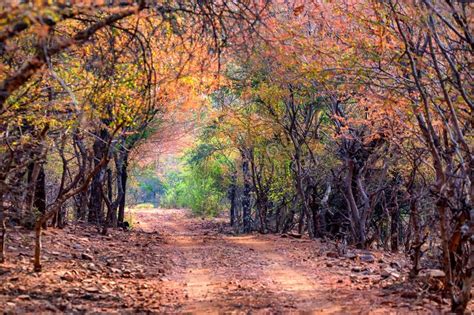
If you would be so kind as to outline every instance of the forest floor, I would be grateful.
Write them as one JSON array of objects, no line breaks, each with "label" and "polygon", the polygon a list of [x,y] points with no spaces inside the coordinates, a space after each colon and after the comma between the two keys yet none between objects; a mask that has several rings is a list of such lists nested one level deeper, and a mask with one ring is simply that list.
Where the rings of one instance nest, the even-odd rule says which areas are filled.
[{"label": "forest floor", "polygon": [[255,234],[237,237],[226,232],[226,225],[223,219],[207,219],[193,218],[187,210],[142,209],[134,211],[134,225],[131,231],[111,230],[108,235],[101,237],[93,227],[85,225],[70,225],[63,229],[47,229],[43,244],[44,251],[43,272],[34,274],[31,266],[33,233],[22,230],[12,230],[8,237],[8,262],[0,267],[0,313],[49,312],[89,313],[104,312],[130,313],[134,312],[153,313],[221,313],[246,314],[250,312],[259,314],[296,312],[345,314],[440,313],[448,308],[447,300],[406,281],[408,266],[403,256],[374,251],[363,252],[350,249],[347,255],[338,258],[333,244],[288,236]]}]

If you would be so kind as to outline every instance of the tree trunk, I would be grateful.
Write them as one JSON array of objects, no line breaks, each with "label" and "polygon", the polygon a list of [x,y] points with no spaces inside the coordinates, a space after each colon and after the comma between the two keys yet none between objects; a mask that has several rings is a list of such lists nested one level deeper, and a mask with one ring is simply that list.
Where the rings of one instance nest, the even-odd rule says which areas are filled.
[{"label": "tree trunk", "polygon": [[84,220],[86,218],[87,208],[87,200],[88,202],[87,194],[87,190],[83,192],[82,192],[77,196],[76,201],[76,219],[80,220]]},{"label": "tree trunk", "polygon": [[391,237],[391,251],[394,252],[398,252],[399,248],[399,244],[400,216],[400,210],[398,206],[398,202],[396,202],[396,196],[395,198],[395,202],[392,208],[391,213],[391,225],[390,229]]},{"label": "tree trunk", "polygon": [[1,209],[0,210],[0,263],[4,263],[6,260],[6,255],[5,251],[6,247],[6,236],[7,232],[6,227],[6,222],[7,218],[5,214],[5,210],[3,209],[3,205],[0,205]]},{"label": "tree trunk", "polygon": [[365,247],[366,243],[366,239],[365,222],[363,222],[354,194],[354,186],[356,186],[355,173],[355,164],[353,160],[347,159],[346,164],[348,170],[345,182],[345,190],[346,200],[350,210],[351,214],[351,224],[353,235],[359,247]]},{"label": "tree trunk", "polygon": [[35,241],[34,262],[34,271],[39,273],[42,269],[41,261],[42,237],[42,225],[43,223],[41,219],[36,220],[35,229]]},{"label": "tree trunk", "polygon": [[248,154],[245,149],[241,150],[242,157],[242,161],[243,183],[244,181],[243,190],[242,202],[243,224],[243,232],[246,233],[252,232],[251,231],[251,183]]},{"label": "tree trunk", "polygon": [[111,169],[107,169],[107,196],[102,190],[102,196],[106,204],[107,210],[106,218],[104,222],[102,231],[102,235],[106,235],[108,229],[113,223],[116,219],[116,214],[118,203],[118,198],[116,201],[112,202],[113,198],[112,183],[112,171]]},{"label": "tree trunk", "polygon": [[[103,210],[102,195],[101,191],[105,174],[105,166],[103,166],[98,173],[94,177],[90,189],[89,211],[88,222],[99,225],[103,222]],[[99,134],[99,137],[95,141],[93,145],[94,159],[94,166],[98,165],[103,158],[106,153],[106,143],[109,136],[108,131],[104,129],[102,129]]]},{"label": "tree trunk", "polygon": [[414,240],[411,246],[411,250],[413,250],[412,261],[413,261],[413,265],[410,271],[410,277],[413,278],[417,276],[420,270],[419,266],[421,257],[421,248],[423,244],[420,228],[419,217],[418,212],[417,201],[411,197],[410,204],[410,219],[413,231],[414,236]]},{"label": "tree trunk", "polygon": [[230,225],[233,227],[236,223],[236,176],[234,172],[231,176],[231,183],[229,187],[229,191],[228,194],[230,202]]},{"label": "tree trunk", "polygon": [[126,188],[128,176],[127,172],[128,170],[128,152],[125,151],[123,154],[122,166],[120,172],[117,169],[118,175],[117,173],[117,177],[120,177],[120,181],[121,189],[119,189],[121,196],[119,203],[118,215],[117,219],[117,223],[123,223],[124,221],[125,214],[126,196]]}]

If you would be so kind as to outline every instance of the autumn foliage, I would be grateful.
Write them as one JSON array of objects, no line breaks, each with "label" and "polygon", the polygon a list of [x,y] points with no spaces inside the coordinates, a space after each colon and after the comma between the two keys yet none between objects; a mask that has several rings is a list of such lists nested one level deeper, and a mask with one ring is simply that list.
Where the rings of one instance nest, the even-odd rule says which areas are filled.
[{"label": "autumn foliage", "polygon": [[69,221],[88,221],[106,235],[108,229],[123,225],[131,162],[142,168],[154,160],[155,146],[163,147],[186,134],[196,135],[196,143],[189,145],[181,172],[164,174],[163,205],[190,207],[200,214],[214,214],[227,209],[235,233],[292,233],[336,241],[343,255],[347,245],[406,253],[412,261],[410,277],[415,278],[426,265],[444,270],[443,294],[450,297],[453,312],[463,312],[471,299],[474,179],[472,75],[472,4],[467,1],[235,1],[177,1],[20,1],[0,8],[0,237],[0,263],[6,259],[5,236],[9,226],[21,225],[36,229],[35,271],[41,271],[41,232],[50,225],[61,227]]}]

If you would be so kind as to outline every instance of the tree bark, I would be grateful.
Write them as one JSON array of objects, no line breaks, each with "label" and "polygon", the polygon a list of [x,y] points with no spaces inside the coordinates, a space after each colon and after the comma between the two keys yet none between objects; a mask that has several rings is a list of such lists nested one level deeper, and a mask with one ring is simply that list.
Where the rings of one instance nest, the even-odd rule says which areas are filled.
[{"label": "tree bark", "polygon": [[243,182],[244,182],[243,189],[242,203],[243,225],[243,232],[246,233],[252,232],[251,231],[251,182],[249,165],[249,161],[247,149],[241,149],[242,160],[242,164]]},{"label": "tree bark", "polygon": [[230,225],[233,227],[236,223],[236,176],[234,172],[231,176],[231,183],[229,187],[229,191],[228,194],[230,202]]},{"label": "tree bark", "polygon": [[0,263],[4,263],[6,260],[6,253],[5,251],[6,247],[6,233],[7,235],[6,222],[7,218],[5,214],[5,210],[3,209],[3,205],[0,205],[1,209],[0,210]]},{"label": "tree bark", "polygon": [[[105,164],[94,177],[90,188],[89,211],[88,222],[99,225],[103,222],[103,210],[102,195],[101,191],[105,174]],[[107,154],[106,142],[108,141],[109,135],[107,129],[102,129],[99,133],[98,137],[95,141],[93,145],[94,159],[94,165],[98,165],[103,158],[105,153]]]},{"label": "tree bark", "polygon": [[128,152],[125,151],[123,154],[123,161],[121,169],[120,174],[116,175],[121,178],[120,179],[121,189],[120,189],[122,196],[120,199],[118,212],[117,223],[123,223],[124,221],[125,214],[126,198],[126,191],[128,176]]}]

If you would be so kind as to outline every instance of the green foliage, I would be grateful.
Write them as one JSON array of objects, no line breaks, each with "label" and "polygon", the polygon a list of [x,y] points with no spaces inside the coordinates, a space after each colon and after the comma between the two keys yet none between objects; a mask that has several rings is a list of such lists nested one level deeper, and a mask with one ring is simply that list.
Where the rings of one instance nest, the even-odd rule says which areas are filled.
[{"label": "green foliage", "polygon": [[211,145],[206,144],[196,146],[185,155],[184,159],[186,163],[182,171],[178,172],[171,172],[167,174],[165,182],[165,193],[162,199],[162,206],[170,208],[190,208],[196,214],[213,216],[219,213],[224,208],[227,188],[224,178],[224,165],[220,156],[212,153],[214,150]]},{"label": "green foliage", "polygon": [[142,168],[136,167],[131,174],[129,181],[127,194],[129,198],[129,204],[150,204],[154,207],[158,206],[159,202],[159,198],[164,192],[164,185],[159,177],[156,173],[153,168],[149,167]]}]

